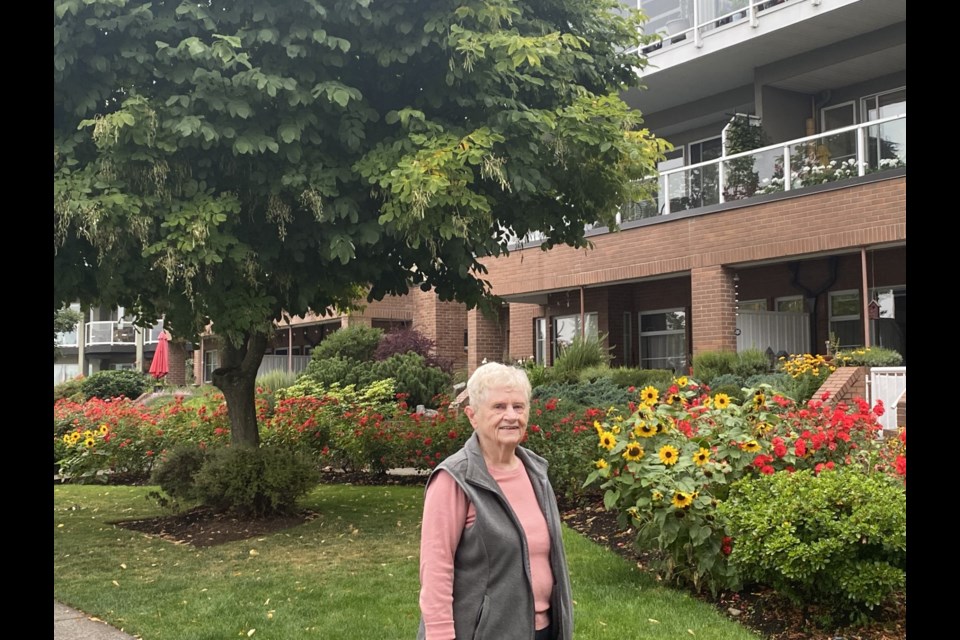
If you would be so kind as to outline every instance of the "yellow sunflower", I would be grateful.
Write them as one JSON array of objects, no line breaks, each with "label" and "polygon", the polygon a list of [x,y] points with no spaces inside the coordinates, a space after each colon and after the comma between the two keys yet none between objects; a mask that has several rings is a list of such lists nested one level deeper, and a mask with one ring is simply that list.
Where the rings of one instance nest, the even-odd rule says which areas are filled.
[{"label": "yellow sunflower", "polygon": [[608,467],[608,463],[605,459],[601,458],[601,459],[596,460],[594,464],[597,469],[604,469]]},{"label": "yellow sunflower", "polygon": [[687,386],[688,382],[688,380],[686,376],[682,376],[680,377],[675,379],[675,383],[681,388]]},{"label": "yellow sunflower", "polygon": [[710,450],[702,447],[693,455],[693,459],[697,466],[702,466],[708,462],[711,454]]},{"label": "yellow sunflower", "polygon": [[755,425],[754,430],[757,435],[761,437],[769,433],[773,430],[773,425],[765,422],[761,422]]},{"label": "yellow sunflower", "polygon": [[730,404],[730,399],[728,395],[724,393],[718,393],[713,396],[713,400],[714,406],[718,409],[726,409]]},{"label": "yellow sunflower", "polygon": [[90,448],[94,446],[95,445],[95,441],[93,437],[89,437],[84,440],[84,445],[86,448]]},{"label": "yellow sunflower", "polygon": [[597,432],[598,436],[602,434],[603,432],[603,428],[600,422],[595,420],[593,425],[596,432]]},{"label": "yellow sunflower", "polygon": [[666,399],[666,402],[671,405],[676,404],[681,406],[685,404],[683,397],[679,394],[669,394]]},{"label": "yellow sunflower", "polygon": [[759,410],[764,406],[766,402],[766,398],[762,391],[757,390],[754,395],[752,401],[754,409]]},{"label": "yellow sunflower", "polygon": [[745,442],[742,446],[743,450],[749,452],[754,452],[760,450],[760,446],[756,440],[752,440]]},{"label": "yellow sunflower", "polygon": [[107,424],[106,423],[102,423],[99,427],[98,431],[99,431],[100,434],[105,434],[108,432],[109,428]]},{"label": "yellow sunflower", "polygon": [[660,502],[663,498],[663,493],[657,490],[653,490],[655,491],[652,491],[651,496],[653,502]]},{"label": "yellow sunflower", "polygon": [[675,491],[672,500],[672,505],[679,509],[684,509],[690,506],[693,501],[693,496],[694,495],[679,491]]},{"label": "yellow sunflower", "polygon": [[622,457],[628,461],[638,461],[644,457],[645,453],[644,448],[639,444],[634,442],[627,445],[622,455]]},{"label": "yellow sunflower", "polygon": [[661,462],[666,465],[672,465],[677,463],[679,452],[677,448],[671,445],[664,445],[659,449],[658,455]]},{"label": "yellow sunflower", "polygon": [[612,432],[604,431],[599,435],[599,445],[604,448],[608,450],[613,449],[616,444],[616,436]]},{"label": "yellow sunflower", "polygon": [[632,432],[636,437],[643,438],[647,438],[656,435],[657,431],[657,427],[641,420],[634,428]]},{"label": "yellow sunflower", "polygon": [[648,406],[652,406],[656,404],[659,398],[659,392],[654,386],[648,386],[641,390],[640,397],[642,402]]}]

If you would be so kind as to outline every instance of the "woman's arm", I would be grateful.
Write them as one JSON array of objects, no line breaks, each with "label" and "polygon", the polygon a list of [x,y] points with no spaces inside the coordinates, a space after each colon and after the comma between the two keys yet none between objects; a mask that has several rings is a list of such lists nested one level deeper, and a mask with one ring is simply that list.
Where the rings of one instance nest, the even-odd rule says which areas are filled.
[{"label": "woman's arm", "polygon": [[427,640],[454,640],[453,595],[454,559],[461,535],[466,524],[469,504],[465,494],[449,474],[441,470],[434,475],[426,490],[422,521],[420,552],[420,588],[419,603],[425,627]]}]

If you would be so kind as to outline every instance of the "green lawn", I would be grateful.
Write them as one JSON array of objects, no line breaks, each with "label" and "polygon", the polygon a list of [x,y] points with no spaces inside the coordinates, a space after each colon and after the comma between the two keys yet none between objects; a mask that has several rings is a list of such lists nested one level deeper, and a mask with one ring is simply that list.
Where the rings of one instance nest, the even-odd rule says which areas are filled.
[{"label": "green lawn", "polygon": [[[316,488],[301,503],[319,514],[319,518],[280,533],[202,549],[154,538],[109,523],[117,520],[150,517],[165,513],[146,496],[154,487],[56,485],[54,489],[54,598],[146,640],[221,640],[235,638],[294,640],[299,638],[405,640],[415,637],[419,614],[417,603],[419,540],[422,487],[325,485]],[[660,587],[650,575],[571,530],[564,531],[573,585],[576,639],[755,640],[757,636],[716,612],[713,607],[678,591]]]}]

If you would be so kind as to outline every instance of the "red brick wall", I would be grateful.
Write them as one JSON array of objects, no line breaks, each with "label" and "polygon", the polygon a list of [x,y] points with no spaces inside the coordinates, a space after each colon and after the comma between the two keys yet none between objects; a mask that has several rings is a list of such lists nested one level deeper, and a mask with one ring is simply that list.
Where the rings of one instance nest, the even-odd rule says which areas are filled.
[{"label": "red brick wall", "polygon": [[544,307],[537,304],[511,304],[509,308],[509,335],[508,354],[511,360],[528,359],[535,354],[534,335],[534,319],[544,315]]},{"label": "red brick wall", "polygon": [[594,250],[558,247],[546,252],[536,248],[513,252],[508,256],[481,260],[489,270],[487,277],[497,295],[512,295],[542,291],[572,290],[585,286],[674,274],[686,274],[696,268],[782,258],[786,256],[808,257],[826,252],[889,243],[901,243],[906,241],[906,177],[902,176],[872,183],[839,187],[833,190],[733,208],[703,215],[685,217],[593,237]]},{"label": "red brick wall", "polygon": [[850,403],[856,398],[867,398],[866,380],[868,371],[868,367],[839,367],[832,373],[821,387],[814,395],[813,399],[817,400],[825,393],[829,393],[828,403],[833,404],[840,402]]},{"label": "red brick wall", "polygon": [[477,309],[473,309],[467,312],[467,325],[470,347],[467,360],[467,369],[470,374],[482,364],[483,360],[492,361],[503,361],[507,355],[505,352],[507,347],[506,333],[506,327],[500,323],[500,317],[490,317]]},{"label": "red brick wall", "polygon": [[467,329],[467,314],[465,306],[461,303],[440,301],[435,293],[417,290],[409,295],[413,304],[413,328],[434,340],[439,357],[452,359],[454,370],[465,370],[467,366],[467,356],[464,347],[464,333]]},{"label": "red brick wall", "polygon": [[735,289],[732,270],[717,266],[694,268],[691,273],[691,326],[693,355],[706,351],[737,351]]}]

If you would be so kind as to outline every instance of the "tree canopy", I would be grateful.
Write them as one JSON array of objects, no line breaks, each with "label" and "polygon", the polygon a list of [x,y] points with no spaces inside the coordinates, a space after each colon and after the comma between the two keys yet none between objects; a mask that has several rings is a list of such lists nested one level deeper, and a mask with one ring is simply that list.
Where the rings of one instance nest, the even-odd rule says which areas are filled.
[{"label": "tree canopy", "polygon": [[652,176],[667,144],[642,128],[642,118],[617,96],[639,81],[642,16],[611,0],[218,0],[54,0],[54,309],[68,302],[124,306],[146,324],[162,316],[173,336],[194,339],[210,323],[223,340],[222,365],[213,382],[225,392],[236,443],[257,443],[252,384],[274,322],[285,316],[349,307],[361,294],[375,300],[419,287],[473,307],[491,295],[480,259],[505,253],[509,240],[535,230],[546,234],[545,249],[558,244],[585,246],[584,223],[613,225],[619,204],[642,196],[640,178]]}]

